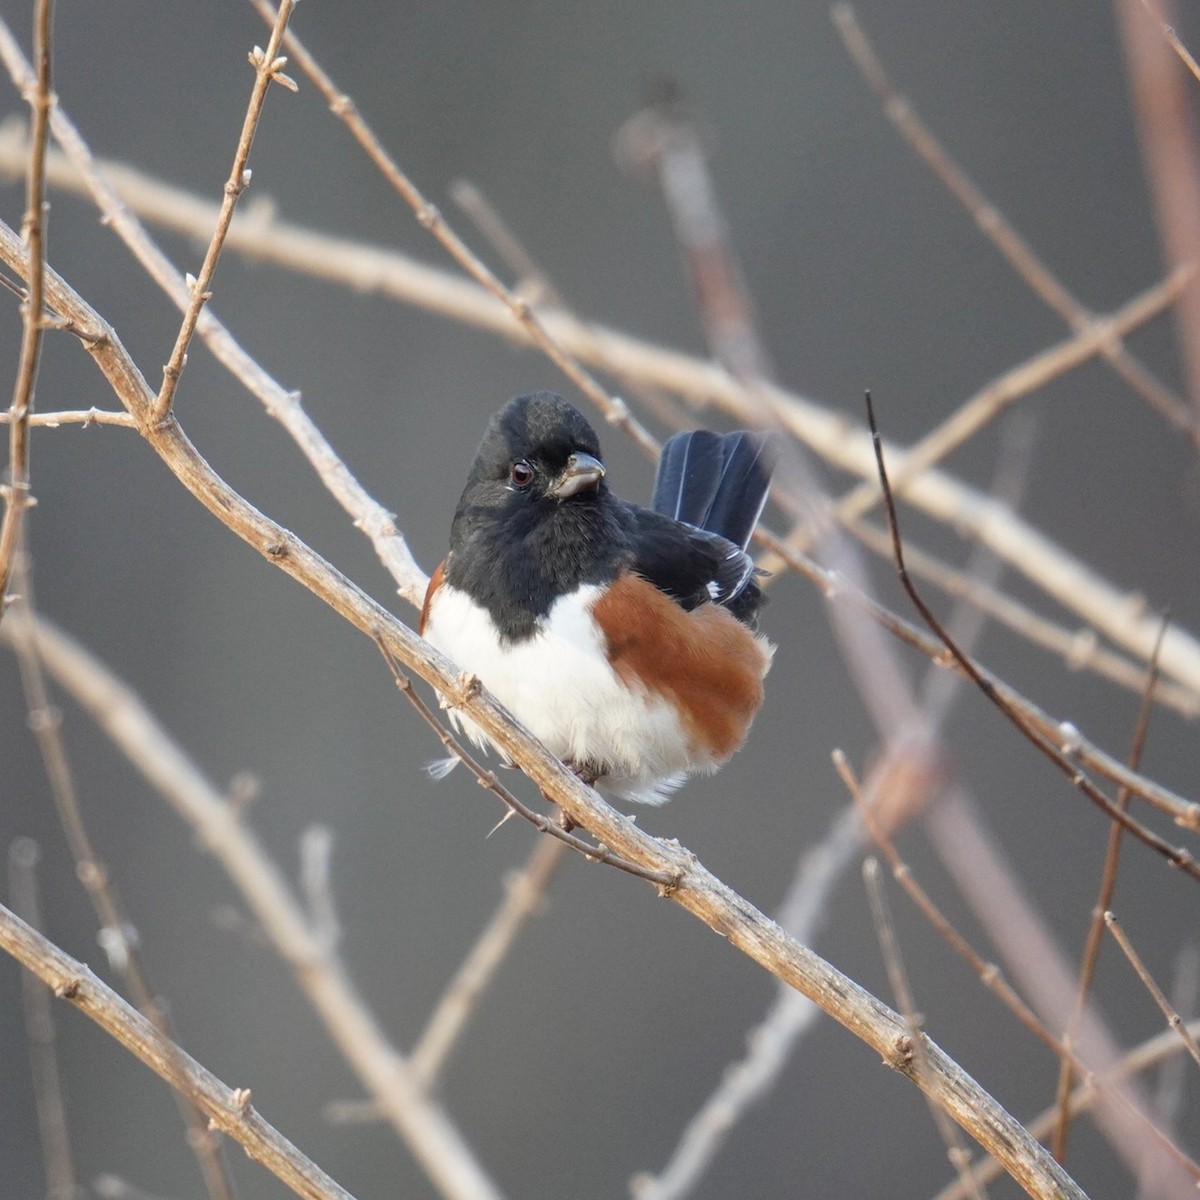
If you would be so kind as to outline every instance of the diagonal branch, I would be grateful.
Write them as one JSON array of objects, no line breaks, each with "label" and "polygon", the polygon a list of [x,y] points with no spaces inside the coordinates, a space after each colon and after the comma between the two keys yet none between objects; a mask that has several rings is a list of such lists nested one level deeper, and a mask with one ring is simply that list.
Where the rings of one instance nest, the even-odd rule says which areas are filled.
[{"label": "diagonal branch", "polygon": [[[915,1076],[903,1019],[779,927],[711,873],[680,845],[651,837],[604,802],[529,735],[491,697],[296,537],[251,506],[212,471],[171,415],[158,424],[148,419],[155,397],[113,331],[59,276],[49,271],[47,286],[52,308],[89,332],[87,349],[124,406],[138,418],[142,435],[180,482],[229,529],[369,637],[379,634],[393,655],[468,714],[504,755],[520,766],[548,797],[613,852],[639,865],[680,878],[670,897],[781,981],[806,995],[929,1094],[972,1136],[998,1157],[1032,1197],[1081,1199],[1082,1191],[1003,1108],[931,1040],[925,1043],[929,1071]],[[13,265],[12,235],[0,226],[0,256]]]},{"label": "diagonal branch", "polygon": [[208,1116],[211,1125],[240,1143],[250,1157],[261,1163],[296,1194],[309,1200],[354,1200],[351,1196],[253,1109],[248,1088],[231,1089],[162,1034],[157,1028],[96,977],[86,965],[72,958],[0,904],[0,947],[51,988],[56,996],[69,1001]]}]

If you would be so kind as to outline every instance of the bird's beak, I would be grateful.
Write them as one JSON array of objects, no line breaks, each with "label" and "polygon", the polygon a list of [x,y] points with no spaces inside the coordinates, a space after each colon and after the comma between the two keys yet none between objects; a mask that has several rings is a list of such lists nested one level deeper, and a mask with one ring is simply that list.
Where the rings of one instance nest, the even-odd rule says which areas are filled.
[{"label": "bird's beak", "polygon": [[585,453],[575,453],[570,456],[565,469],[547,493],[558,500],[563,500],[589,488],[594,488],[606,473],[604,466],[597,458]]}]

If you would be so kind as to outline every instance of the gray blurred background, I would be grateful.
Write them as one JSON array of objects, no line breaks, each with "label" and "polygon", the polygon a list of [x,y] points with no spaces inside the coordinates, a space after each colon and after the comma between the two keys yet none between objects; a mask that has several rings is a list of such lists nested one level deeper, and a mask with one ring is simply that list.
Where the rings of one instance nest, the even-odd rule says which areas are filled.
[{"label": "gray blurred background", "polygon": [[[859,421],[863,387],[873,388],[888,436],[910,442],[991,377],[1064,336],[1063,331],[896,136],[845,54],[823,4],[396,2],[305,0],[293,25],[428,195],[465,230],[446,193],[460,176],[479,184],[581,315],[699,355],[704,339],[660,195],[614,165],[611,137],[663,78],[677,81],[703,125],[719,194],[782,382]],[[262,781],[253,826],[290,876],[302,830],[319,821],[334,831],[334,879],[347,963],[396,1043],[407,1047],[536,835],[516,821],[485,841],[499,809],[462,771],[435,785],[421,769],[440,749],[396,694],[373,646],[210,518],[128,429],[36,431],[31,528],[39,605],[131,682],[215,782],[249,770]],[[497,1181],[513,1197],[621,1196],[633,1171],[656,1169],[774,994],[772,979],[647,886],[612,871],[570,860],[481,1007],[443,1082],[442,1098]],[[1107,312],[1163,271],[1113,16],[1107,5],[862,0],[857,10],[895,78],[980,185],[1088,305]],[[67,741],[96,841],[118,880],[184,1044],[359,1197],[436,1194],[386,1125],[330,1126],[323,1105],[360,1092],[274,954],[213,920],[239,899],[190,834],[80,711],[65,703]],[[226,255],[213,306],[251,352],[303,401],[366,487],[394,512],[426,570],[441,558],[460,485],[487,416],[514,392],[569,386],[541,355],[424,313]],[[750,745],[721,775],[638,817],[648,831],[678,839],[762,909],[777,906],[799,856],[847,803],[828,759],[835,745],[860,764],[875,742],[812,587],[790,576],[778,584],[764,624],[781,647]],[[267,33],[247,4],[59,0],[55,90],[96,151],[218,199],[252,84],[245,53]],[[1103,366],[1091,364],[1022,403],[1040,419],[1025,508],[1033,522],[1106,576],[1196,630],[1196,454]],[[805,1043],[774,1094],[739,1126],[696,1197],[928,1196],[949,1174],[921,1096],[828,1020]],[[976,695],[964,695],[949,728],[952,761],[1067,949],[1079,953],[1108,827]],[[177,397],[180,420],[203,454],[234,487],[410,621],[373,554],[279,429],[197,343]],[[252,197],[271,196],[286,219],[449,264],[303,79],[298,96],[272,91],[252,159]],[[57,1009],[72,1138],[84,1181],[112,1172],[161,1197],[203,1195],[163,1086],[76,1012]],[[1050,1103],[1057,1068],[897,894],[897,921],[928,1032],[1021,1118]],[[38,838],[47,933],[111,979],[53,812],[10,653],[0,650],[0,847],[19,834]],[[110,320],[155,385],[178,326],[176,313],[83,200],[54,195],[48,259]],[[1123,756],[1138,699],[993,630],[980,656],[1042,705]],[[40,1196],[43,1185],[15,966],[0,961],[0,1176],[5,1197]],[[1197,887],[1136,846],[1128,849],[1117,910],[1162,981],[1197,928]],[[889,995],[857,870],[839,888],[817,949],[877,994]],[[51,337],[37,390],[40,409],[113,405],[102,379],[67,336]],[[1132,1045],[1161,1027],[1150,1001],[1106,946],[1098,995],[1118,1034]],[[1194,795],[1196,729],[1164,711],[1150,732],[1147,772]],[[1069,1166],[1094,1197],[1131,1195],[1130,1180],[1085,1121],[1075,1132]],[[902,841],[924,882],[972,936],[981,936],[917,830]],[[617,491],[644,500],[652,468],[610,429],[604,443]],[[1169,318],[1132,339],[1164,379],[1179,384]],[[955,473],[986,487],[1000,441],[992,430],[952,460]],[[237,1151],[229,1155],[243,1197],[279,1197],[285,1190]],[[0,360],[15,368],[19,313],[0,300]],[[912,536],[965,561],[953,535],[911,517]],[[163,234],[176,263],[197,271],[203,248]],[[0,9],[28,46],[29,5],[0,0]],[[22,189],[0,189],[4,219],[20,223]],[[1195,1083],[1178,1121],[1195,1128]],[[25,112],[10,86],[2,111]],[[880,565],[883,592],[903,605]]]}]

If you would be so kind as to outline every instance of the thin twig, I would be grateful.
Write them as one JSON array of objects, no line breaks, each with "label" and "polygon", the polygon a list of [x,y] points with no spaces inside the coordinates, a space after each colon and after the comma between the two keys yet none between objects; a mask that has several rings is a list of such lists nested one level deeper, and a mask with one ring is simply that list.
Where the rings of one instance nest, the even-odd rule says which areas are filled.
[{"label": "thin twig", "polygon": [[[128,686],[43,617],[37,617],[34,643],[47,670],[83,707],[196,834],[200,845],[220,862],[299,985],[365,1089],[381,1104],[387,1117],[441,1193],[456,1200],[498,1200],[500,1194],[447,1114],[414,1085],[405,1059],[390,1044],[335,956],[314,932],[302,906],[242,819],[241,810],[206,779]],[[154,396],[143,381],[145,404]],[[0,626],[0,641],[13,636]]]},{"label": "thin twig", "polygon": [[[916,1070],[923,1072],[927,1069],[921,1035],[921,1020],[917,1012],[880,876],[879,861],[871,855],[863,862],[863,875],[876,932],[895,1000],[907,1023]],[[926,1098],[935,1124],[946,1149],[948,1160],[959,1176],[967,1195],[982,1200],[986,1194],[970,1173],[970,1155],[956,1126],[948,1120],[935,1096],[927,1091]]]},{"label": "thin twig", "polygon": [[[670,895],[679,882],[679,874],[648,868],[615,854],[604,844],[594,845],[571,833],[555,820],[533,810],[500,782],[494,772],[483,767],[454,736],[413,688],[411,679],[402,671],[382,632],[376,629],[372,636],[391,673],[396,687],[439,739],[448,756],[463,764],[479,785],[494,794],[510,811],[526,820],[540,832],[548,834],[591,861],[603,863],[656,884],[662,895]],[[469,677],[462,688],[469,694],[481,691],[482,686],[477,678]]]},{"label": "thin twig", "polygon": [[230,1089],[95,976],[86,965],[72,958],[0,904],[0,947],[50,988],[56,997],[69,1001],[204,1113],[212,1127],[238,1141],[250,1157],[261,1163],[296,1194],[309,1200],[353,1200],[352,1196],[277,1131],[252,1106],[249,1088]]},{"label": "thin twig", "polygon": [[[657,458],[658,442],[632,415],[623,401],[611,396],[545,325],[528,301],[509,290],[472,251],[397,164],[363,118],[350,97],[341,91],[294,34],[287,34],[285,45],[302,71],[326,99],[332,112],[342,121],[389,184],[413,210],[417,220],[479,285],[504,305],[532,342],[591,400],[609,422],[630,437],[650,457]],[[249,0],[269,25],[275,18],[275,10],[268,0]]]},{"label": "thin twig", "polygon": [[1102,811],[1163,857],[1170,865],[1178,868],[1195,880],[1200,881],[1200,865],[1186,849],[1173,846],[1160,836],[1122,812],[1056,744],[1024,720],[1022,713],[957,645],[921,597],[907,572],[896,510],[889,483],[882,444],[876,424],[871,398],[868,392],[866,402],[888,523],[892,536],[896,570],[903,588],[924,621],[945,646],[960,667],[1009,722],[1070,780],[1073,786]]},{"label": "thin twig", "polygon": [[870,835],[892,869],[893,876],[932,927],[969,966],[983,985],[997,997],[1029,1032],[1041,1041],[1058,1057],[1064,1050],[1062,1043],[1045,1025],[1006,979],[998,966],[983,959],[949,921],[917,881],[907,863],[901,858],[880,817],[877,787],[871,787],[864,793],[843,752],[835,749],[832,756],[835,767]]},{"label": "thin twig", "polygon": [[[1016,633],[1027,641],[1060,657],[1071,672],[1090,671],[1130,691],[1143,692],[1146,672],[1143,665],[1104,646],[1094,628],[1071,628],[1042,616],[1026,604],[929,553],[910,544],[906,548],[906,562],[912,574]],[[1154,702],[1172,709],[1188,718],[1200,717],[1200,692],[1159,678],[1154,689]],[[865,521],[848,522],[847,529],[875,553],[891,560],[892,548],[889,531]]]},{"label": "thin twig", "polygon": [[[1064,1042],[1069,1048],[1074,1046],[1093,982],[1104,928],[1104,914],[1111,906],[1115,889],[1124,831],[1115,821],[1110,827],[1098,896],[1093,909],[1080,964],[1075,1007],[1064,1036]],[[1158,650],[1161,646],[1161,636],[1146,677],[1142,700],[1137,717],[1128,760],[1131,769],[1136,770],[1140,764],[1150,720],[1153,695],[1158,673]],[[1060,1162],[1065,1160],[1070,1117],[1067,1100],[1073,1088],[1073,1066],[1065,1057],[1061,1063],[1057,1094],[1060,1115],[1051,1145],[1053,1154]],[[1130,797],[1127,789],[1119,788],[1115,804],[1122,812],[1128,811]],[[1164,618],[1162,628],[1164,634],[1168,623]]]},{"label": "thin twig", "polygon": [[[1159,1064],[1170,1060],[1182,1052],[1183,1046],[1175,1031],[1167,1030],[1127,1052],[1105,1074],[1089,1077],[1072,1092],[1069,1101],[1072,1118],[1090,1110],[1114,1087]],[[1057,1105],[1052,1105],[1027,1124],[1030,1133],[1041,1140],[1049,1136],[1057,1119]],[[989,1156],[972,1167],[972,1175],[982,1183],[990,1183],[1003,1173],[1004,1167]],[[961,1182],[957,1180],[938,1193],[934,1200],[965,1200]],[[1188,1023],[1188,1030],[1193,1038],[1200,1037],[1200,1019]]]},{"label": "thin twig", "polygon": [[[49,995],[33,973],[22,971],[22,995],[31,1062],[34,1097],[43,1160],[46,1168],[47,1200],[77,1200],[81,1192],[77,1183],[63,1098],[56,1046],[56,1036]],[[10,901],[13,911],[33,929],[42,927],[36,879],[36,867],[40,854],[37,843],[28,838],[17,838],[9,847]]]},{"label": "thin twig", "polygon": [[561,295],[533,259],[507,223],[477,185],[467,180],[455,180],[450,187],[451,198],[467,216],[514,273],[517,279],[517,290],[533,304],[542,304],[558,309],[565,307]]},{"label": "thin twig", "polygon": [[53,0],[35,0],[32,49],[37,71],[24,91],[33,113],[26,176],[26,205],[21,232],[27,249],[25,278],[28,288],[22,308],[22,338],[10,409],[9,468],[7,484],[0,488],[4,501],[4,514],[0,526],[0,616],[2,620],[18,545],[23,513],[33,503],[29,493],[29,419],[33,411],[35,386],[41,350],[43,330],[45,247],[45,169],[50,113],[53,102],[51,87],[51,36]]},{"label": "thin twig", "polygon": [[[997,965],[984,960],[941,911],[917,881],[910,867],[901,857],[880,818],[879,788],[872,784],[864,794],[843,752],[835,750],[832,757],[836,768],[871,836],[888,862],[896,881],[943,939],[971,968],[981,983],[1007,1007],[1024,1027],[1062,1061],[1070,1061],[1077,1074],[1094,1086],[1096,1074],[1074,1055],[1074,1050],[1061,1041],[1038,1017],[1031,1007],[1005,978]],[[1124,1088],[1115,1083],[1100,1082],[1099,1086],[1105,1100],[1120,1103],[1123,1116],[1132,1117],[1144,1144],[1155,1143],[1196,1180],[1200,1180],[1200,1170],[1146,1114]]]},{"label": "thin twig", "polygon": [[1103,916],[1104,924],[1117,942],[1144,986],[1160,1009],[1167,1021],[1169,1027],[1180,1037],[1193,1060],[1200,1066],[1200,1045],[1188,1030],[1187,1025],[1172,1006],[1150,973],[1128,937],[1111,911],[1106,911]]},{"label": "thin twig", "polygon": [[288,61],[278,53],[294,4],[294,0],[282,0],[273,21],[266,51],[255,45],[248,58],[255,71],[255,77],[229,177],[224,186],[219,215],[198,276],[189,281],[191,296],[169,360],[163,370],[163,380],[152,411],[154,421],[164,421],[170,412],[173,399],[187,356],[187,351],[198,322],[201,310],[212,295],[211,288],[219,258],[238,200],[249,184],[251,176],[247,164],[268,91],[272,83],[278,83],[294,92],[297,86],[282,70]]},{"label": "thin twig", "polygon": [[[31,427],[44,427],[57,428],[65,424],[108,425],[130,428],[137,428],[133,418],[128,412],[105,410],[94,408],[84,410],[71,410],[55,412],[29,413],[27,424]],[[0,424],[10,423],[13,419],[11,412],[0,412]]]},{"label": "thin twig", "polygon": [[[1091,318],[1070,337],[1003,373],[966,401],[901,455],[890,480],[894,496],[903,495],[909,482],[953,452],[1020,399],[1076,367],[1173,305],[1194,277],[1190,266],[1178,269],[1135,297],[1110,315]],[[832,514],[842,522],[865,515],[881,498],[877,481],[866,480],[837,501]]]},{"label": "thin twig", "polygon": [[[10,613],[7,632],[16,655],[29,718],[41,755],[55,805],[75,866],[75,875],[84,887],[100,925],[99,940],[113,969],[120,974],[137,1008],[162,1034],[165,1044],[173,1044],[175,1037],[167,1011],[151,981],[144,963],[138,931],[129,918],[112,873],[98,853],[87,824],[62,733],[62,714],[52,703],[36,645],[36,618],[27,561],[24,555],[18,562],[16,576],[21,592]],[[211,1200],[233,1200],[235,1193],[219,1140],[210,1132],[200,1111],[181,1093],[176,1098],[188,1145],[197,1162]]]},{"label": "thin twig", "polygon": [[[208,307],[199,313],[196,330],[216,359],[239,379],[291,436],[332,495],[371,542],[378,557],[398,585],[400,594],[417,607],[422,603],[428,581],[396,527],[394,516],[370,497],[302,407],[299,394],[283,387],[246,353]],[[50,155],[50,164],[59,163],[73,180],[80,180],[100,211],[105,224],[119,235],[145,270],[183,312],[194,298],[187,282],[153,240],[108,180],[110,170],[120,175],[122,168],[97,164],[84,140],[61,106],[55,106],[51,122],[53,134],[69,159],[69,167],[58,154]],[[28,79],[31,71],[13,37],[0,16],[0,55],[18,86]],[[220,214],[215,206],[194,198],[190,206],[196,223],[193,232],[205,237]],[[228,241],[253,228],[254,219],[233,223]]]},{"label": "thin twig", "polygon": [[[1049,307],[1076,333],[1097,319],[1061,282],[995,206],[985,197],[920,118],[907,98],[895,89],[849,3],[837,3],[832,12],[834,23],[859,71],[883,104],[885,114],[913,149],[1031,289]],[[1099,351],[1120,377],[1173,426],[1200,440],[1200,426],[1183,401],[1155,377],[1149,368],[1115,338],[1099,346]]]},{"label": "thin twig", "polygon": [[[156,423],[146,419],[154,397],[112,328],[57,275],[49,271],[47,286],[53,309],[92,333],[87,348],[123,405],[139,418],[139,431],[186,488],[226,526],[368,636],[382,634],[390,652],[468,714],[504,756],[521,766],[543,793],[614,853],[641,866],[681,877],[670,897],[784,982],[802,991],[911,1079],[911,1063],[895,1053],[897,1036],[906,1036],[900,1018],[803,945],[788,936],[746,900],[723,884],[682,847],[649,836],[605,803],[515,723],[490,696],[328,564],[305,543],[252,507],[219,477],[192,446],[176,421]],[[930,1065],[953,1116],[973,1136],[1003,1158],[1016,1179],[1035,1197],[1081,1197],[1078,1187],[997,1103],[942,1051],[930,1043]],[[0,256],[16,271],[22,268],[8,230],[0,223]]]}]

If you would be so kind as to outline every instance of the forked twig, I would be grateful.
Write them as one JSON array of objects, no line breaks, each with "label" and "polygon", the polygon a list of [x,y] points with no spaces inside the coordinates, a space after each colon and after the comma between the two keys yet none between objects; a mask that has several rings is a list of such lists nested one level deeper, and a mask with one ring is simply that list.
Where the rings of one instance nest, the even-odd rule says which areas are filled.
[{"label": "forked twig", "polygon": [[[1064,1042],[1069,1049],[1074,1046],[1093,981],[1104,927],[1104,914],[1110,909],[1115,889],[1124,829],[1115,821],[1110,828],[1098,896],[1093,908],[1080,965],[1075,1007],[1064,1036]],[[1161,635],[1150,663],[1128,759],[1129,767],[1135,770],[1139,767],[1149,725],[1154,691],[1158,673],[1158,655],[1162,640]],[[1068,1100],[1073,1087],[1073,1065],[1065,1056],[1061,1063],[1057,1093],[1059,1117],[1052,1142],[1052,1152],[1059,1161],[1064,1161],[1070,1120]],[[1120,811],[1128,811],[1130,797],[1127,789],[1119,788],[1116,803]],[[1165,634],[1167,623],[1164,618],[1162,629]]]},{"label": "forked twig", "polygon": [[876,422],[871,395],[866,393],[866,406],[889,528],[891,532],[896,569],[903,588],[924,621],[946,648],[959,666],[1010,723],[1067,777],[1075,788],[1113,820],[1119,823],[1146,845],[1164,857],[1170,865],[1178,868],[1195,880],[1200,881],[1200,865],[1186,849],[1172,846],[1164,839],[1120,810],[1058,746],[1027,722],[1019,710],[958,646],[921,597],[907,571],[894,500],[889,484],[881,439]]},{"label": "forked twig", "polygon": [[197,278],[189,280],[191,296],[169,360],[163,369],[163,380],[152,410],[152,420],[162,422],[170,413],[174,395],[187,357],[187,351],[203,307],[212,296],[211,287],[217,265],[237,203],[251,180],[247,164],[268,91],[272,83],[277,83],[294,92],[297,85],[282,72],[287,60],[278,53],[296,0],[282,0],[274,17],[266,51],[255,45],[248,58],[256,73],[229,177],[225,184],[218,219]]}]

